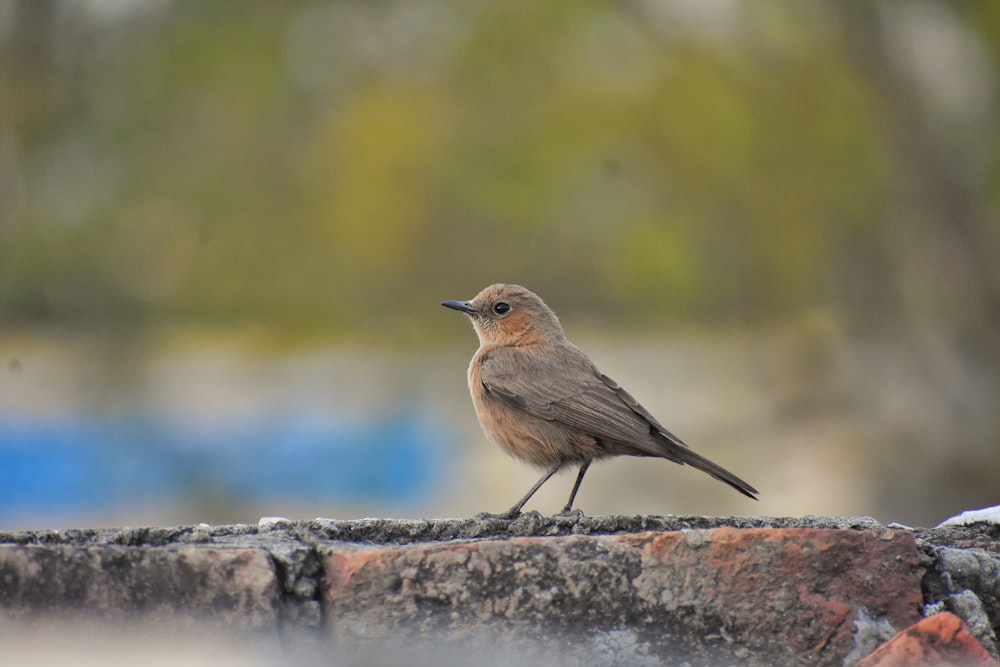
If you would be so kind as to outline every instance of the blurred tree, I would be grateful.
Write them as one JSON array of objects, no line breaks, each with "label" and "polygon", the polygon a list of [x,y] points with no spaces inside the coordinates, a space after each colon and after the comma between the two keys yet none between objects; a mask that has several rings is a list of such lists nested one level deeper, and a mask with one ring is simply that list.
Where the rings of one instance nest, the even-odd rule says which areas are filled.
[{"label": "blurred tree", "polygon": [[[929,508],[951,502],[960,507],[975,507],[997,500],[989,489],[1000,475],[1000,457],[996,456],[1000,426],[1000,310],[1000,233],[995,202],[986,186],[997,163],[996,48],[985,50],[979,39],[996,31],[1000,14],[977,3],[944,4],[923,2],[906,5],[837,4],[847,54],[868,82],[879,111],[879,131],[892,159],[884,211],[879,219],[876,255],[884,265],[877,274],[889,284],[889,301],[871,301],[857,284],[841,303],[860,334],[898,341],[924,384],[935,388],[934,399],[916,423],[900,425],[898,445],[886,449],[886,479],[881,489],[886,505],[902,513],[915,501],[899,491],[922,481],[928,490],[923,501]],[[931,460],[926,479],[915,480],[892,460],[917,455]],[[943,487],[936,482],[943,478],[960,482],[954,487]]]},{"label": "blurred tree", "polygon": [[[440,298],[468,295],[494,279],[529,283],[569,316],[602,312],[626,322],[765,322],[817,306],[841,304],[861,329],[920,317],[946,319],[985,354],[992,347],[996,304],[995,184],[984,181],[997,156],[989,94],[958,99],[958,116],[940,121],[934,88],[915,88],[884,45],[924,26],[947,26],[955,48],[993,53],[962,72],[992,84],[985,62],[996,63],[996,14],[973,3],[886,11],[784,2],[695,7],[672,3],[448,3],[368,2],[207,3],[190,0],[116,6],[48,0],[13,3],[0,16],[0,194],[0,303],[7,326],[34,321],[268,323],[279,329],[361,335],[414,335],[403,326]],[[938,292],[936,311],[922,309],[912,295]],[[907,275],[932,276],[918,290]],[[975,115],[976,131],[969,131],[962,113]]]}]

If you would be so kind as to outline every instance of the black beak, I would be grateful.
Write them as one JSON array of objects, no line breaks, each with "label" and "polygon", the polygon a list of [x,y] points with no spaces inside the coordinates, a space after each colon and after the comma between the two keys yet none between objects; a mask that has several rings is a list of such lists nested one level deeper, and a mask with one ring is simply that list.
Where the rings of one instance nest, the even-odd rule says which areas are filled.
[{"label": "black beak", "polygon": [[445,301],[440,304],[448,308],[449,308],[463,312],[470,315],[478,311],[467,301]]}]

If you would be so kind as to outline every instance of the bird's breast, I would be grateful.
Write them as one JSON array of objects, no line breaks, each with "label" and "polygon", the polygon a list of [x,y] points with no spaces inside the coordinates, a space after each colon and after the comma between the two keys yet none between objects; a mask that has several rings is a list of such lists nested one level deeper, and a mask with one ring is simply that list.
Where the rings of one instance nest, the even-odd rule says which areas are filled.
[{"label": "bird's breast", "polygon": [[477,417],[484,432],[490,440],[515,458],[539,467],[549,468],[601,457],[603,453],[598,446],[595,439],[563,424],[543,419],[507,402],[489,391],[482,381],[482,362],[488,353],[481,350],[473,359],[468,371],[469,388]]}]

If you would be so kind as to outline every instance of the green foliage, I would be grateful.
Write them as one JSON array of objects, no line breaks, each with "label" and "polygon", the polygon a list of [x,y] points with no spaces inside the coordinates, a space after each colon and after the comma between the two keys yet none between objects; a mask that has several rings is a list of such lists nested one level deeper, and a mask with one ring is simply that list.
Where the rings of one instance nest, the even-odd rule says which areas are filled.
[{"label": "green foliage", "polygon": [[[0,198],[0,307],[4,323],[143,320],[221,324],[253,322],[306,331],[409,336],[407,329],[433,329],[431,310],[439,299],[469,297],[490,281],[522,281],[568,313],[603,311],[645,320],[755,321],[829,301],[847,243],[878,231],[892,172],[869,84],[850,61],[827,13],[790,4],[741,5],[709,31],[673,17],[612,3],[224,3],[179,1],[117,17],[105,26],[73,3],[46,4],[52,11],[8,11],[0,56],[5,93],[0,124],[0,193],[18,193]],[[995,12],[982,11],[975,24],[996,54]],[[65,204],[65,185],[81,182],[80,206]],[[74,164],[66,146],[81,146],[86,159]],[[50,55],[87,43],[71,60]]]}]

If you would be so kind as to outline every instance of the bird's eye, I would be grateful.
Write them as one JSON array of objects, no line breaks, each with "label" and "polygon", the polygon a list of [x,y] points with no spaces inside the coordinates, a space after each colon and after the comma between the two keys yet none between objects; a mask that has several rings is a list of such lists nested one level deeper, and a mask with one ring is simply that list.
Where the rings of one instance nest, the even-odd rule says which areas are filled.
[{"label": "bird's eye", "polygon": [[496,314],[501,315],[505,314],[510,311],[510,306],[508,303],[500,301],[493,305],[493,310]]}]

